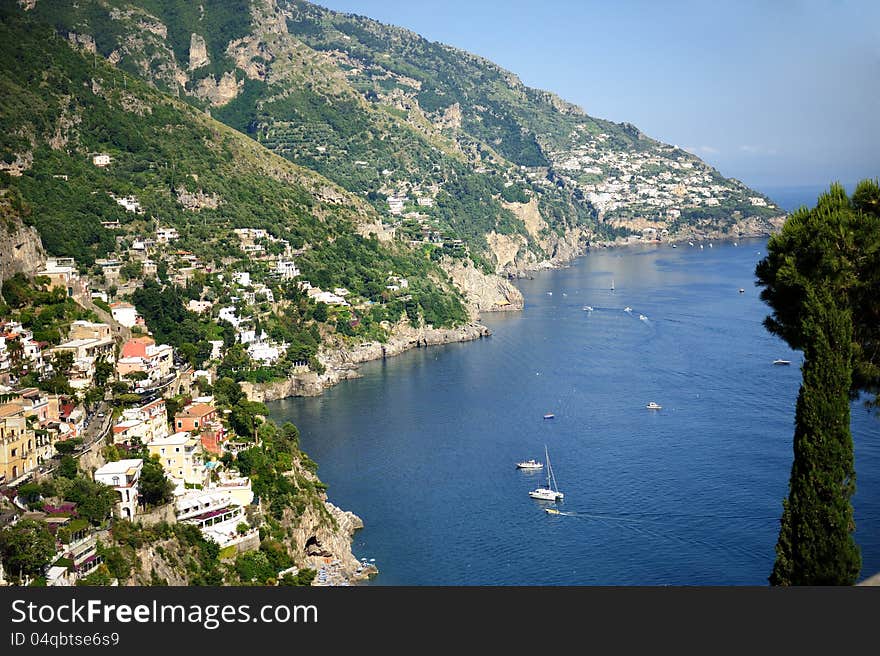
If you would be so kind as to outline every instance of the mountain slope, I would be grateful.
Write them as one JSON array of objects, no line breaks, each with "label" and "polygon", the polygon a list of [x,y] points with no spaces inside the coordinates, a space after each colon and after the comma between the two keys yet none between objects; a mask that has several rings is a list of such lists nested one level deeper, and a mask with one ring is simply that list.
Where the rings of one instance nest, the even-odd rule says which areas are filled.
[{"label": "mountain slope", "polygon": [[596,119],[550,93],[525,87],[515,75],[482,58],[360,16],[339,13],[299,0],[206,1],[197,6],[180,0],[82,0],[75,5],[54,0],[40,0],[29,10],[74,42],[199,107],[286,158],[318,172],[370,202],[383,218],[386,233],[406,240],[450,243],[460,238],[470,246],[470,257],[488,271],[515,272],[574,257],[591,243],[634,233],[684,235],[768,232],[783,213],[764,196],[722,175],[691,154],[648,138],[633,126]]},{"label": "mountain slope", "polygon": [[[0,12],[0,171],[0,184],[21,201],[50,254],[74,256],[84,268],[110,252],[130,246],[135,236],[153,236],[158,225],[176,228],[181,235],[174,248],[193,253],[211,270],[242,269],[258,273],[267,266],[244,257],[232,228],[264,228],[277,245],[284,239],[295,253],[304,277],[322,288],[345,287],[374,305],[363,313],[363,325],[395,320],[405,310],[413,320],[423,317],[436,325],[458,324],[468,319],[459,293],[439,266],[419,251],[364,235],[380,221],[375,209],[318,174],[296,166],[194,108],[155,89],[95,57],[86,57],[52,32],[13,8]],[[389,297],[384,284],[389,271],[413,279],[408,300]],[[110,166],[94,165],[92,155],[99,153],[111,155]],[[140,207],[131,212],[120,203],[130,198]]]}]

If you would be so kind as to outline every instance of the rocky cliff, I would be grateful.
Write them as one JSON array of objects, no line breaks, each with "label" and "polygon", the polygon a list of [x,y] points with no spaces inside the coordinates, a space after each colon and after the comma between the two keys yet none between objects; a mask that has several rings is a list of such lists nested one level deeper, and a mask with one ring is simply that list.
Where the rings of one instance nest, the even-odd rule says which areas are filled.
[{"label": "rocky cliff", "polygon": [[364,362],[394,356],[412,348],[476,340],[491,335],[490,331],[483,325],[472,323],[457,328],[441,329],[425,326],[416,328],[404,321],[394,327],[388,342],[365,342],[358,345],[325,349],[318,355],[319,359],[326,369],[322,375],[312,372],[297,374],[286,380],[260,384],[241,382],[241,387],[250,400],[263,402],[277,400],[293,396],[316,396],[342,380],[358,377],[358,365]]},{"label": "rocky cliff", "polygon": [[35,228],[29,226],[25,226],[4,195],[0,195],[0,291],[4,280],[11,277],[17,273],[32,274],[39,270],[45,264],[45,253],[39,236]]},{"label": "rocky cliff", "polygon": [[472,317],[475,321],[482,312],[508,311],[517,311],[523,308],[524,301],[521,293],[513,284],[497,275],[489,275],[478,269],[470,260],[458,260],[446,257],[441,261],[441,265],[467,300]]}]

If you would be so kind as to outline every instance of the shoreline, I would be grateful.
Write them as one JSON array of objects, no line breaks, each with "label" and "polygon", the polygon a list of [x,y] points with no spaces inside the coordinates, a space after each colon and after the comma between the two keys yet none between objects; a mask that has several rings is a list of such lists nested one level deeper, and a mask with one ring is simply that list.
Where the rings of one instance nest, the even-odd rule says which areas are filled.
[{"label": "shoreline", "polygon": [[[342,381],[362,377],[358,370],[361,363],[395,356],[415,348],[471,341],[491,336],[491,331],[480,322],[482,312],[498,312],[521,311],[525,306],[479,311],[472,305],[470,309],[473,321],[460,327],[435,329],[427,326],[415,328],[405,322],[398,324],[387,342],[366,342],[354,347],[333,349],[319,356],[326,369],[323,375],[312,372],[294,375],[287,380],[261,384],[241,383],[249,400],[264,402],[293,397],[317,396]],[[364,526],[363,520],[352,512],[343,510],[332,504],[325,494],[325,505],[336,520],[337,530],[324,534],[326,542],[317,544],[319,548],[306,551],[306,561],[318,574],[312,586],[344,586],[367,584],[379,572],[377,566],[363,558],[359,560],[351,550],[355,533]],[[651,241],[639,240],[589,243],[582,251],[571,257],[555,261],[548,261],[515,278],[525,278],[536,272],[570,267],[575,260],[585,256],[595,249],[668,246],[706,240],[735,243],[738,239],[762,239],[771,236],[772,232],[763,231],[757,234],[742,234],[735,236],[709,236]]]},{"label": "shoreline", "polygon": [[[412,349],[452,343],[462,343],[490,337],[492,332],[480,322],[483,313],[520,312],[524,307],[507,307],[492,309],[479,308],[472,304],[470,308],[473,320],[461,326],[450,328],[434,328],[430,326],[414,328],[405,322],[394,328],[387,342],[364,342],[357,346],[335,348],[319,354],[319,359],[326,369],[324,373],[309,372],[293,375],[287,379],[268,383],[240,383],[249,400],[261,402],[281,400],[285,398],[317,396],[342,381],[359,378],[359,364],[395,356]],[[533,273],[569,267],[576,260],[589,254],[592,249],[626,248],[683,244],[705,242],[735,243],[739,240],[768,238],[773,235],[773,231],[762,230],[751,232],[742,232],[735,236],[728,233],[713,233],[656,240],[625,240],[621,238],[611,241],[589,242],[584,249],[569,257],[556,260],[545,260],[537,265],[520,271],[497,276],[512,281],[531,278]],[[785,217],[779,220],[780,228]]]}]

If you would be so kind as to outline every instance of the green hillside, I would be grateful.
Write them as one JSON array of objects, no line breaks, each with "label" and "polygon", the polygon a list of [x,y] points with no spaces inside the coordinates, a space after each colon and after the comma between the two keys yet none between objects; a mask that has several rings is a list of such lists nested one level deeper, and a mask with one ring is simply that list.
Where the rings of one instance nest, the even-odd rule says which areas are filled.
[{"label": "green hillside", "polygon": [[[33,21],[16,8],[4,8],[0,14],[0,161],[0,185],[22,199],[27,220],[36,226],[49,253],[74,257],[85,272],[95,260],[129,245],[135,236],[153,237],[157,226],[174,227],[181,233],[173,248],[191,252],[205,264],[206,271],[251,270],[259,277],[262,264],[244,257],[233,228],[263,228],[270,234],[269,250],[286,240],[295,253],[302,277],[325,289],[344,287],[373,305],[361,320],[366,325],[395,319],[405,311],[413,318],[430,317],[439,326],[463,321],[466,317],[460,298],[441,269],[422,252],[361,235],[360,225],[379,221],[374,209],[319,175],[288,162],[189,105],[163,93],[97,57],[85,56],[48,28]],[[389,272],[413,279],[408,299],[389,298],[384,284]],[[115,199],[133,197],[140,205],[140,212],[128,211]],[[104,168],[93,164],[93,154],[109,154],[113,162]]]},{"label": "green hillside", "polygon": [[[365,17],[335,12],[301,0],[219,0],[191,3],[180,0],[81,0],[77,3],[41,0],[28,12],[92,55],[107,58],[118,68],[192,104],[291,161],[323,175],[368,202],[401,240],[439,243],[465,241],[473,261],[501,272],[503,261],[492,243],[499,234],[522,262],[551,258],[562,238],[581,243],[654,230],[677,234],[770,230],[770,219],[784,214],[770,200],[735,180],[727,179],[693,155],[651,139],[631,125],[593,118],[551,93],[526,87],[515,75],[482,58]],[[528,202],[541,216],[527,225],[523,208]]]}]

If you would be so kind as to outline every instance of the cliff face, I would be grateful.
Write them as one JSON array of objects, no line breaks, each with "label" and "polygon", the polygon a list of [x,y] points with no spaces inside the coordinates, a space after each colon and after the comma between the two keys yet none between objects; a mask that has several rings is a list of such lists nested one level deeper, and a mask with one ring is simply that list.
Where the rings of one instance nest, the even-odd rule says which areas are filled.
[{"label": "cliff face", "polygon": [[488,275],[466,260],[454,260],[450,258],[444,258],[441,265],[464,295],[468,302],[473,320],[477,318],[481,312],[508,311],[517,311],[522,309],[524,302],[521,292],[511,283],[497,275]]},{"label": "cliff face", "polygon": [[[24,225],[17,215],[3,212],[6,208],[0,207],[0,253],[0,290],[4,280],[11,277],[17,273],[32,274],[39,270],[45,263],[45,253],[39,236],[35,228]],[[0,206],[4,199],[0,198]]]},{"label": "cliff face", "polygon": [[392,335],[386,343],[373,342],[342,348],[328,349],[319,354],[319,359],[326,368],[325,373],[320,375],[314,372],[295,375],[286,380],[263,384],[239,383],[250,400],[263,402],[277,400],[293,396],[316,396],[342,380],[359,377],[356,366],[364,362],[397,355],[411,348],[475,340],[487,337],[492,333],[485,326],[474,323],[451,329],[439,329],[422,326],[416,329],[404,321],[393,329]]}]

